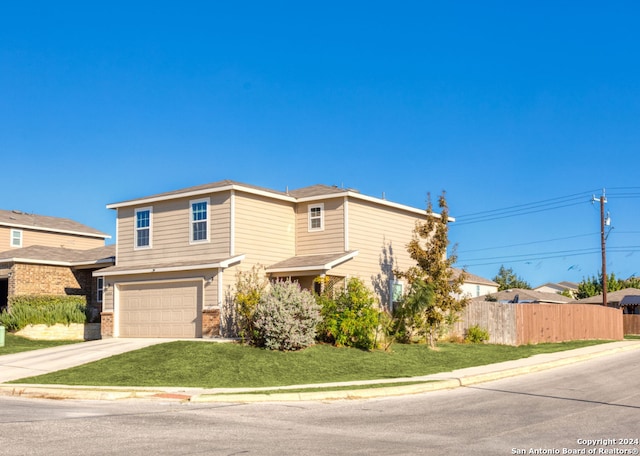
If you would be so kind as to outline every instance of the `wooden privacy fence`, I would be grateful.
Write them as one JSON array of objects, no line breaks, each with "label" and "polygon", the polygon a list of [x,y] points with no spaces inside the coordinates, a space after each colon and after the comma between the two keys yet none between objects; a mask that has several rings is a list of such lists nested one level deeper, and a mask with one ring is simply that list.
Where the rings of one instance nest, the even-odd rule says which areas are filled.
[{"label": "wooden privacy fence", "polygon": [[622,310],[595,305],[581,304],[508,304],[493,302],[471,302],[462,313],[459,321],[454,324],[453,333],[464,336],[470,326],[477,325],[488,331],[490,336],[489,343],[512,345],[532,344],[548,342],[558,342],[571,340],[594,339],[619,340],[624,339]]},{"label": "wooden privacy fence", "polygon": [[624,335],[629,334],[640,335],[640,315],[636,314],[624,314],[623,317]]}]

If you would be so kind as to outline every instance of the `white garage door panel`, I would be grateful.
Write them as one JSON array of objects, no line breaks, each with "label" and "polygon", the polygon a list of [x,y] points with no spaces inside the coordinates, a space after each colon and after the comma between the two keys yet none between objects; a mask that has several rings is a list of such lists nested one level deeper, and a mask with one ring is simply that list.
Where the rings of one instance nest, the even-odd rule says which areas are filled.
[{"label": "white garage door panel", "polygon": [[119,297],[119,337],[198,337],[199,313],[198,299],[201,285],[195,282],[187,282],[185,283],[163,283],[121,286]]}]

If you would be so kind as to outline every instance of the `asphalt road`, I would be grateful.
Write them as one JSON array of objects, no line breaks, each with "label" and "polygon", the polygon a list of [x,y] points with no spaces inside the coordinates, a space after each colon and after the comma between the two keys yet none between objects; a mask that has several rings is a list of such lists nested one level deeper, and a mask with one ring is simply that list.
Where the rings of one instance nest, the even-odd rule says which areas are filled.
[{"label": "asphalt road", "polygon": [[[321,403],[317,402],[233,404],[201,404],[139,400],[103,402],[57,401],[0,397],[0,454],[23,455],[276,455],[456,455],[571,454],[568,450],[584,450],[584,454],[621,454],[620,449],[634,454],[640,447],[640,404],[640,351],[631,351],[546,371],[469,387],[402,397]],[[588,440],[610,440],[591,444]]]}]

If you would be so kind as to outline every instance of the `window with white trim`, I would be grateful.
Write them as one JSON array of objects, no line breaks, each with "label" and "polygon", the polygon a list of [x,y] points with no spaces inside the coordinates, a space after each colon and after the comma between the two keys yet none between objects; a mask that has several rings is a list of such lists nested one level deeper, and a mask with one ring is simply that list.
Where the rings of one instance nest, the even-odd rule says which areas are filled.
[{"label": "window with white trim", "polygon": [[11,234],[10,243],[11,247],[18,247],[18,248],[22,247],[22,230],[13,229],[11,230]]},{"label": "window with white trim", "polygon": [[392,277],[389,283],[389,311],[393,311],[396,305],[402,301],[404,297],[404,283]]},{"label": "window with white trim", "polygon": [[190,218],[191,222],[190,233],[190,243],[208,242],[209,238],[208,234],[209,220],[209,198],[190,201]]},{"label": "window with white trim", "polygon": [[308,231],[322,231],[324,228],[324,203],[312,205],[308,205]]},{"label": "window with white trim", "polygon": [[149,207],[145,208],[140,208],[135,210],[135,248],[140,249],[151,248],[151,225],[152,209]]},{"label": "window with white trim", "polygon": [[96,302],[101,303],[103,302],[104,284],[104,277],[97,277],[96,296]]}]

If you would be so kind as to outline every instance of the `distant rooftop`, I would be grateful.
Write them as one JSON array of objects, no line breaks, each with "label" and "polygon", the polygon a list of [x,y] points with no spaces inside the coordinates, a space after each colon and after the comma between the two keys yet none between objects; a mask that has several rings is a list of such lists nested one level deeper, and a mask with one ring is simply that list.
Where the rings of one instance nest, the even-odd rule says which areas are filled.
[{"label": "distant rooftop", "polygon": [[28,213],[18,210],[0,210],[0,226],[16,228],[28,229],[86,236],[107,239],[112,236],[70,219]]}]

